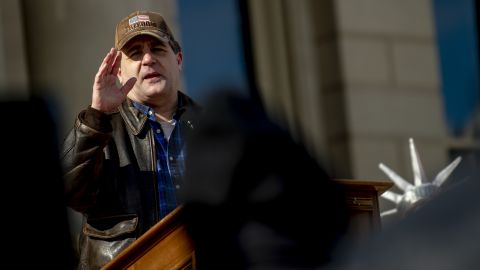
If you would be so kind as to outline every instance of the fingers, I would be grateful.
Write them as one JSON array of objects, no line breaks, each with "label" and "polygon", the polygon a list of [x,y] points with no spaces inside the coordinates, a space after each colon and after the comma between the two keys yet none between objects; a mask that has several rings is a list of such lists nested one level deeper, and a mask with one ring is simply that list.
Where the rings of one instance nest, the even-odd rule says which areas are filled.
[{"label": "fingers", "polygon": [[126,96],[131,89],[132,89],[135,84],[137,79],[134,77],[132,77],[124,84],[120,90],[125,96]]},{"label": "fingers", "polygon": [[111,48],[109,52],[108,52],[99,68],[98,73],[97,71],[97,76],[104,76],[109,74],[112,70],[112,64],[115,60],[117,55],[117,50],[113,48]]},{"label": "fingers", "polygon": [[120,51],[116,51],[116,57],[115,55],[113,65],[111,71],[109,73],[116,76],[118,72],[120,65],[121,61],[121,57],[122,55]]}]

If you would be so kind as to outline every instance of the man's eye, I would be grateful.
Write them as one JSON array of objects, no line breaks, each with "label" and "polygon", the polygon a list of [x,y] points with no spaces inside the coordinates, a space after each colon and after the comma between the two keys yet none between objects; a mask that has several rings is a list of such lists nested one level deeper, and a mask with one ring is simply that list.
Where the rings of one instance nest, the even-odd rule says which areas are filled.
[{"label": "man's eye", "polygon": [[158,52],[162,52],[167,51],[162,47],[155,47],[151,49],[153,50],[151,51]]}]

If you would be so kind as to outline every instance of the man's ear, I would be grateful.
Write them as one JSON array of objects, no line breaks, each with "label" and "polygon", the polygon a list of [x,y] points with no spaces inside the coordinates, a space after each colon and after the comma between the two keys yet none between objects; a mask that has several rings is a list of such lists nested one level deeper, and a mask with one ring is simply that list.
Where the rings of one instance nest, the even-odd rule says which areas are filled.
[{"label": "man's ear", "polygon": [[177,61],[179,68],[179,70],[182,70],[183,57],[183,53],[181,51],[176,54]]}]

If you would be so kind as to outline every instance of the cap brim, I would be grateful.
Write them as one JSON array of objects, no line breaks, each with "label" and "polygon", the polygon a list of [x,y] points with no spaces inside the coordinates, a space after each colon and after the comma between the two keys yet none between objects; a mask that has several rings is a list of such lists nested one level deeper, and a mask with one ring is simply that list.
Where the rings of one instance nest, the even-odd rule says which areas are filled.
[{"label": "cap brim", "polygon": [[159,31],[146,30],[142,30],[140,31],[136,31],[131,34],[126,36],[117,44],[116,49],[121,50],[125,45],[127,43],[134,38],[141,35],[149,35],[167,43],[169,42],[169,38],[163,33]]}]

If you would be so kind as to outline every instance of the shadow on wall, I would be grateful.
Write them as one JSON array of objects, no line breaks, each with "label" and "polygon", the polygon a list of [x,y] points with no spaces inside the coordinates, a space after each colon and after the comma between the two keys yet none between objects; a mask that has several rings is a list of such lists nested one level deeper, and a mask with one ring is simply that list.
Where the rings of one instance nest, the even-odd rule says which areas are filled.
[{"label": "shadow on wall", "polygon": [[4,233],[2,237],[2,244],[4,248],[1,254],[3,261],[13,263],[26,269],[46,268],[59,269],[73,269],[74,255],[71,245],[65,204],[63,198],[63,188],[61,170],[58,155],[58,147],[56,129],[45,100],[38,98],[33,98],[29,100],[5,101],[0,102],[0,115],[3,128],[0,137],[0,142],[3,156],[1,164],[3,174],[1,184],[2,195],[0,200],[3,207],[2,212],[4,219],[1,226]]},{"label": "shadow on wall", "polygon": [[295,143],[287,132],[269,120],[260,105],[227,89],[221,89],[212,93],[205,104],[204,111],[198,123],[194,124],[196,131],[194,137],[189,138],[188,145],[186,188],[184,192],[185,208],[188,228],[196,247],[196,259],[197,269],[272,269],[311,268],[319,266],[329,261],[332,249],[346,228],[347,217],[343,194],[330,178],[302,146]]}]

